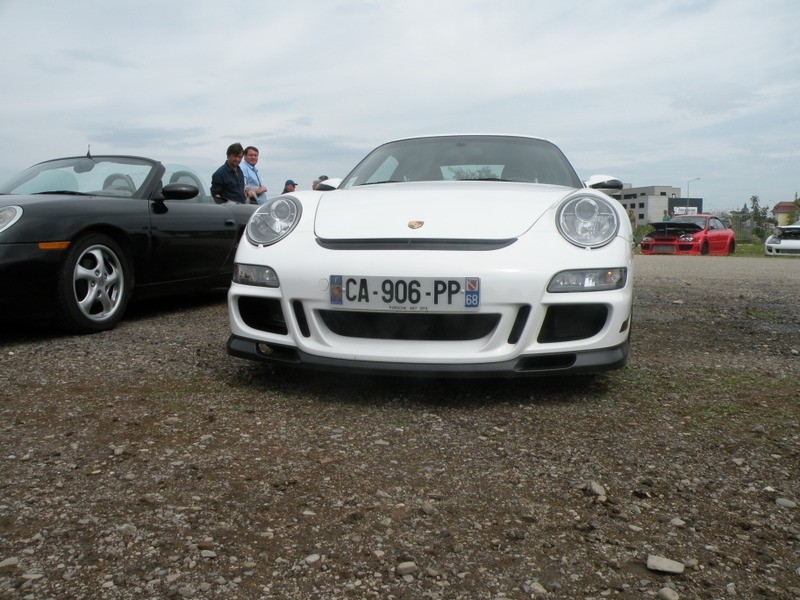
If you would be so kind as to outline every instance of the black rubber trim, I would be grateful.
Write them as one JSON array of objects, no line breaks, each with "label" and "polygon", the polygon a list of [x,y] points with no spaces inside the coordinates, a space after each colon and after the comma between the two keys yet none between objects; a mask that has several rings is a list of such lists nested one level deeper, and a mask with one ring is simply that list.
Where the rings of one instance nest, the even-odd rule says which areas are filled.
[{"label": "black rubber trim", "polygon": [[390,363],[385,362],[337,359],[317,356],[305,353],[295,348],[268,344],[270,350],[267,354],[259,351],[259,342],[231,335],[227,343],[228,353],[233,356],[290,367],[301,367],[313,370],[393,376],[475,378],[518,378],[596,373],[622,368],[627,364],[629,349],[628,341],[616,347],[581,352],[523,356],[507,361],[492,363],[420,364]]},{"label": "black rubber trim", "polygon": [[509,246],[516,242],[517,238],[485,240],[461,239],[420,239],[404,238],[382,239],[348,239],[336,240],[317,238],[316,243],[325,249],[336,250],[412,250],[451,251],[491,251],[501,249]]}]

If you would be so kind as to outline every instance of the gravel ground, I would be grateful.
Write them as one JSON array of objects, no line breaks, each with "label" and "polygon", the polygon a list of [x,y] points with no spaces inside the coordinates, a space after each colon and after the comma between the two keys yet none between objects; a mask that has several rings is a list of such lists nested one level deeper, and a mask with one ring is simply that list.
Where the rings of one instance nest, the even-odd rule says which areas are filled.
[{"label": "gravel ground", "polygon": [[782,259],[636,256],[633,354],[627,368],[592,378],[554,378],[519,381],[430,381],[284,373],[226,356],[227,320],[223,292],[136,305],[117,330],[88,337],[65,337],[28,324],[3,324],[0,353],[0,598],[438,598],[442,599],[605,598],[800,598],[800,406],[797,399],[800,370],[800,262]]}]

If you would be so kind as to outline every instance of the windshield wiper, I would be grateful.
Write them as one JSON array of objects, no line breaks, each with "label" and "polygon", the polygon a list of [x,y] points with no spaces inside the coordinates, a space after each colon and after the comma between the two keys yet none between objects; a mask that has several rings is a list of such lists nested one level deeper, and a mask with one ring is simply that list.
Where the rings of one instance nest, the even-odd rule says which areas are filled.
[{"label": "windshield wiper", "polygon": [[359,184],[358,185],[358,186],[371,185],[381,184],[392,183],[402,183],[401,181],[395,180],[384,180],[382,181],[367,182]]},{"label": "windshield wiper", "polygon": [[54,194],[72,195],[81,196],[90,196],[93,194],[84,193],[71,190],[50,190],[46,191],[36,192],[31,195]]}]

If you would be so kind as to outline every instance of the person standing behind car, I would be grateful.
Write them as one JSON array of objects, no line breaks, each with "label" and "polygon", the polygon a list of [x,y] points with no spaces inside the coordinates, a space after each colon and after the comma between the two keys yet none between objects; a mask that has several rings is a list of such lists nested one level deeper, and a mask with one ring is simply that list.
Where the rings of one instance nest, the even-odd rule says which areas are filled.
[{"label": "person standing behind car", "polygon": [[312,183],[312,190],[316,190],[318,186],[318,185],[322,183],[328,179],[328,176],[324,175],[322,175],[315,179]]},{"label": "person standing behind car", "polygon": [[225,163],[212,174],[211,193],[212,197],[220,202],[229,201],[239,203],[246,203],[244,191],[244,178],[242,170],[240,167],[244,152],[242,145],[239,143],[234,143],[229,146],[227,150],[227,158]]},{"label": "person standing behind car", "polygon": [[247,198],[247,202],[259,204],[264,204],[267,199],[266,194],[267,188],[262,183],[259,172],[256,167],[259,157],[259,150],[253,146],[249,146],[244,149],[244,161],[240,164],[244,177],[245,193]]},{"label": "person standing behind car", "polygon": [[282,194],[290,193],[295,191],[296,189],[297,183],[295,182],[291,179],[287,180],[286,180]]}]

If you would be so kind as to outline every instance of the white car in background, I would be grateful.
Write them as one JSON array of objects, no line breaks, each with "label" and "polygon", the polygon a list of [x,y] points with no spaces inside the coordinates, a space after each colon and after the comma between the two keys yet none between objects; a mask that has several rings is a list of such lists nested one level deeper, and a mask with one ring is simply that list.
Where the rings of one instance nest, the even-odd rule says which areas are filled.
[{"label": "white car in background", "polygon": [[417,375],[487,377],[589,373],[619,368],[626,364],[631,323],[633,236],[624,207],[598,189],[620,189],[620,180],[596,175],[586,187],[556,145],[531,136],[455,135],[403,139],[380,146],[363,159],[347,177],[327,188],[273,197],[253,214],[236,254],[234,279],[228,297],[231,334],[227,345],[230,355],[277,364],[325,370]]},{"label": "white car in background", "polygon": [[774,227],[771,234],[766,240],[764,246],[764,253],[768,256],[800,256],[800,219],[795,224]]}]

